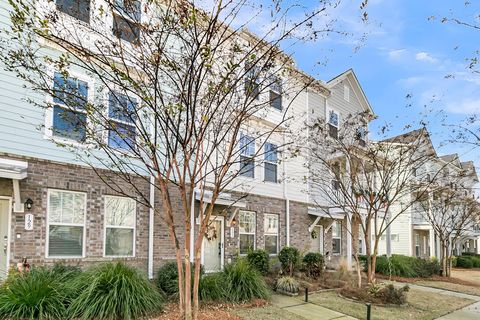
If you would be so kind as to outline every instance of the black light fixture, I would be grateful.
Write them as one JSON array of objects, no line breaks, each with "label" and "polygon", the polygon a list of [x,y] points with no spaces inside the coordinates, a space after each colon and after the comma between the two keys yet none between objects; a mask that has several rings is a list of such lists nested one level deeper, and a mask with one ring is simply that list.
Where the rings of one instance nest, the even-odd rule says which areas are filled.
[{"label": "black light fixture", "polygon": [[29,198],[25,201],[25,206],[27,210],[31,210],[33,206],[33,200]]}]

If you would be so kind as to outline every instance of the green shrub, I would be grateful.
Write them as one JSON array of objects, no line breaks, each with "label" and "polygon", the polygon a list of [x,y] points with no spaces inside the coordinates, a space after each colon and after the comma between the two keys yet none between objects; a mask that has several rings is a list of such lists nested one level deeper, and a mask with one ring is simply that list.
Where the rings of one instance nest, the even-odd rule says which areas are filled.
[{"label": "green shrub", "polygon": [[199,296],[200,300],[205,301],[221,301],[225,299],[224,280],[223,273],[216,273],[210,274],[205,276],[201,278],[199,286]]},{"label": "green shrub", "polygon": [[292,276],[294,271],[297,267],[299,265],[300,259],[300,253],[297,248],[291,247],[284,247],[280,252],[278,256],[280,262],[282,266],[282,271]]},{"label": "green shrub", "polygon": [[77,277],[72,282],[72,286],[76,293],[76,297],[72,302],[69,308],[69,314],[72,318],[91,319],[133,319],[153,313],[160,310],[162,302],[162,298],[160,294],[144,275],[134,268],[119,262],[117,263],[105,263],[92,267]]},{"label": "green shrub", "polygon": [[81,274],[81,270],[80,267],[76,266],[65,265],[61,263],[55,263],[53,267],[50,270],[55,278],[56,278],[62,281],[69,281]]},{"label": "green shrub", "polygon": [[286,293],[297,294],[299,291],[299,283],[292,277],[282,277],[277,280],[276,285],[275,287],[278,292],[283,293],[281,292]]},{"label": "green shrub", "polygon": [[225,266],[223,273],[223,285],[225,292],[225,299],[229,302],[240,302],[249,301],[256,298],[265,299],[269,296],[269,290],[262,276],[244,259],[240,259],[233,263]]},{"label": "green shrub", "polygon": [[391,276],[410,277],[430,277],[435,274],[438,274],[440,270],[440,266],[438,261],[405,256],[403,255],[393,255],[389,258],[382,256],[377,256],[376,267],[376,272],[379,273]]},{"label": "green shrub", "polygon": [[471,256],[471,260],[473,264],[473,267],[476,268],[480,268],[480,257],[478,256]]},{"label": "green shrub", "polygon": [[457,267],[462,268],[470,269],[473,268],[473,262],[469,256],[461,256],[457,257]]},{"label": "green shrub", "polygon": [[250,265],[251,265],[258,271],[263,275],[267,274],[269,270],[269,257],[268,253],[264,250],[259,249],[257,250],[249,251],[247,255],[247,260]]},{"label": "green shrub", "polygon": [[[169,298],[174,299],[178,298],[179,287],[178,282],[178,270],[176,262],[172,261],[173,262],[168,262],[159,268],[155,281],[157,288]],[[191,267],[191,273],[192,285],[193,287],[194,268],[193,263]],[[202,276],[204,273],[203,265],[200,272]]]},{"label": "green shrub", "polygon": [[451,261],[452,267],[455,267],[453,268],[457,267],[457,258],[456,256],[452,256],[450,259]]},{"label": "green shrub", "polygon": [[23,274],[17,273],[10,277],[4,285],[0,287],[0,318],[15,319],[63,319],[66,315],[66,293],[64,285],[60,278],[55,277],[55,274],[46,268],[32,268],[30,272]]},{"label": "green shrub", "polygon": [[324,260],[323,256],[319,253],[312,253],[312,252],[306,254],[303,259],[303,262],[307,276],[316,279],[322,274],[324,266]]}]

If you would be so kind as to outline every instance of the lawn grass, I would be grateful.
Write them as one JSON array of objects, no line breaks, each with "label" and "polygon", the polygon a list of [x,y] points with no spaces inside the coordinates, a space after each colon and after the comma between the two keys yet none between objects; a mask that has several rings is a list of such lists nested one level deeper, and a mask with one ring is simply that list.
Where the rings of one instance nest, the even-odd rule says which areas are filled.
[{"label": "lawn grass", "polygon": [[[433,319],[473,303],[475,301],[450,296],[442,295],[411,289],[408,293],[408,305],[400,307],[386,307],[372,306],[372,319],[394,319],[399,320],[422,319]],[[366,307],[364,303],[358,303],[346,300],[338,296],[336,292],[326,292],[312,295],[310,299],[311,302],[339,312],[341,312],[356,318],[365,319],[366,315]]]},{"label": "lawn grass", "polygon": [[231,313],[236,315],[243,319],[250,320],[264,319],[285,320],[300,320],[305,319],[297,315],[284,310],[278,307],[272,306],[268,306],[264,307],[248,309],[238,309],[231,312]]},{"label": "lawn grass", "polygon": [[419,281],[414,284],[425,286],[452,291],[457,292],[480,296],[480,285],[479,287],[460,284],[450,282],[432,281]]}]

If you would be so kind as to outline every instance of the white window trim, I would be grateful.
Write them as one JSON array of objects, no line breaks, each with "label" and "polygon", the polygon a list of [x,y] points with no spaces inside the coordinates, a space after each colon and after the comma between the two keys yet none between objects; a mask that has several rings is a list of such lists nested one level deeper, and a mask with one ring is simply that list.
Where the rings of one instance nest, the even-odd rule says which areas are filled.
[{"label": "white window trim", "polygon": [[[49,93],[45,97],[45,102],[53,106],[46,109],[45,116],[45,126],[44,139],[51,140],[59,143],[77,147],[88,147],[88,137],[84,143],[78,141],[62,137],[54,136],[52,128],[53,126],[53,111],[55,103],[53,101],[53,97]],[[87,82],[88,87],[87,96],[87,102],[93,104],[94,102],[94,85],[95,83],[93,79],[87,75],[78,71],[69,69],[68,72],[70,77],[75,78],[82,81]],[[48,68],[47,75],[51,80],[51,88],[53,88],[54,82],[54,75],[57,70],[51,64]],[[91,122],[87,116],[86,130],[88,130],[89,125],[91,125]],[[78,111],[82,113],[87,113],[82,111]]]},{"label": "white window trim", "polygon": [[[104,204],[104,225],[103,232],[104,230],[103,243],[103,258],[111,258],[113,259],[118,258],[132,258],[136,257],[136,236],[137,214],[137,204],[135,200],[125,197],[109,195],[105,195],[103,198]],[[135,202],[134,223],[133,227],[107,225],[107,211],[106,205],[107,203],[106,198],[128,199],[129,200]],[[133,230],[133,250],[132,255],[106,255],[106,232],[107,228],[124,229]]]},{"label": "white window trim", "polygon": [[[280,232],[279,233],[280,225],[280,219],[279,214],[276,214],[266,213],[263,215],[264,223],[264,239],[266,235],[267,236],[276,236],[277,238],[276,244],[277,252],[274,254],[270,254],[269,252],[269,256],[277,256],[279,252]],[[277,228],[276,233],[269,233],[265,231],[265,224],[267,220],[267,217],[276,217],[277,219]],[[264,250],[265,248],[265,243],[264,245]]]},{"label": "white window trim", "polygon": [[[116,119],[110,118],[109,111],[110,107],[109,102],[109,96],[111,92],[116,92],[126,96],[121,90],[117,90],[118,86],[113,86],[112,90],[106,89],[104,90],[103,95],[104,103],[105,107],[104,114],[106,121],[112,121],[121,124],[129,126],[135,128],[136,133],[135,136],[135,142],[137,145],[139,137],[138,133],[138,129],[140,118],[138,115],[135,124],[129,122]],[[103,134],[103,140],[107,147],[123,155],[131,155],[133,151],[124,149],[110,147],[109,142],[109,131],[110,131],[106,125]],[[127,96],[130,98],[133,98],[137,100],[137,111],[139,115],[141,107],[140,101],[141,101],[139,96],[132,94],[128,94]]]},{"label": "white window trim", "polygon": [[[242,135],[247,136],[253,138],[254,151],[254,155],[257,151],[257,142],[255,138],[246,131],[241,131],[238,137],[239,156],[238,171],[239,169],[238,177],[240,177],[244,179],[254,180],[257,176],[256,169],[256,163],[255,156],[251,156],[243,155],[241,154],[240,145],[240,140]],[[240,173],[242,168],[241,157],[246,157],[252,159],[254,165],[253,168],[253,177],[245,176]]]},{"label": "white window trim", "polygon": [[[337,128],[341,127],[340,126],[341,121],[341,117],[340,112],[334,109],[329,106],[327,106],[326,112],[327,110],[326,116],[327,124],[329,124]],[[337,125],[330,123],[330,116],[329,116],[331,112],[333,112],[337,114],[338,118],[338,123]]]},{"label": "white window trim", "polygon": [[[45,258],[50,259],[82,259],[86,257],[86,231],[87,213],[86,215],[87,209],[87,193],[83,192],[74,191],[58,189],[48,189],[47,192],[46,228],[45,253]],[[50,196],[51,192],[60,192],[85,195],[84,212],[84,220],[83,224],[78,224],[70,223],[72,224],[64,223],[50,223],[49,221],[50,211],[49,213],[50,207]],[[50,225],[66,226],[83,227],[83,232],[82,255],[80,256],[49,256],[49,237]]]},{"label": "white window trim", "polygon": [[[238,235],[239,233],[238,245],[239,251],[240,249],[240,235],[246,234],[247,235],[251,235],[253,234],[254,238],[253,249],[256,250],[256,245],[257,237],[256,233],[257,225],[257,215],[255,211],[240,210],[239,213],[239,217],[242,212],[245,213],[250,213],[254,215],[254,224],[253,233],[242,232],[240,230],[240,224],[239,226]],[[248,254],[244,253],[240,253],[239,255],[241,256],[245,256]],[[240,223],[240,217],[239,219],[239,225]]]},{"label": "white window trim", "polygon": [[[336,256],[340,256],[342,253],[342,222],[335,219],[334,224],[337,226],[335,227],[339,227],[340,231],[340,236],[334,236],[333,228],[333,224],[331,229],[332,231],[332,255]],[[333,241],[334,239],[338,239],[340,240],[339,245],[339,251],[338,253],[334,253],[333,250]]]},{"label": "white window trim", "polygon": [[[283,103],[284,96],[283,94],[283,90],[282,91],[278,91],[274,89],[274,85],[272,82],[271,85],[269,87],[269,91],[271,91],[279,95],[280,96],[281,104],[282,109],[278,109],[274,107],[269,103],[269,107],[279,113],[281,113],[282,112],[284,108]],[[281,78],[282,77],[276,77],[276,80],[281,83],[280,84],[282,88],[283,89],[283,85],[284,83]]]},{"label": "white window trim", "polygon": [[[275,145],[277,149],[276,148],[277,158],[277,162],[274,162],[266,160],[264,154],[264,162],[263,169],[262,171],[263,175],[262,179],[264,183],[266,183],[274,185],[278,185],[279,183],[279,164],[278,160],[280,157],[280,153],[278,150],[278,143],[274,142],[267,141],[267,143],[269,143]],[[265,163],[273,164],[276,166],[277,172],[277,178],[275,182],[271,181],[266,181],[265,178],[265,169],[266,171]],[[264,144],[264,148],[265,146],[267,144]]]},{"label": "white window trim", "polygon": [[[107,32],[109,32],[112,38],[122,43],[122,46],[127,46],[132,50],[137,47],[136,46],[136,45],[128,41],[123,39],[116,36],[115,35],[113,31],[114,21],[114,14],[118,12],[114,8],[112,12],[112,10],[106,10],[108,11],[107,22],[106,27],[107,25]],[[143,2],[142,0],[138,0],[139,3],[140,1],[140,21],[137,22],[140,23],[145,23],[150,17],[145,17],[145,14],[143,14]],[[140,28],[139,29],[139,40],[141,44],[144,39],[142,39],[142,34]],[[133,22],[129,19],[125,17],[126,20],[130,20],[130,22]]]}]

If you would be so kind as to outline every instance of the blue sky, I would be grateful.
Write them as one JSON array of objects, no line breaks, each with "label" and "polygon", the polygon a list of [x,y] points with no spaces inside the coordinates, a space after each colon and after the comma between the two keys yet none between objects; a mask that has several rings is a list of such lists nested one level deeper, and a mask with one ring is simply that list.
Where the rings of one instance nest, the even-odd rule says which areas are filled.
[{"label": "blue sky", "polygon": [[[373,137],[377,128],[384,123],[393,123],[396,129],[392,134],[400,131],[407,124],[417,129],[423,114],[428,114],[428,126],[439,154],[458,152],[463,160],[475,160],[478,169],[480,163],[480,150],[462,144],[451,144],[440,147],[448,137],[452,129],[444,124],[458,124],[473,112],[480,113],[480,76],[468,71],[466,58],[473,56],[474,52],[480,48],[480,30],[474,30],[451,23],[441,23],[441,18],[454,16],[471,21],[475,20],[475,13],[480,14],[480,3],[465,7],[464,1],[436,0],[370,0],[367,9],[369,16],[369,22],[365,23],[360,20],[359,0],[344,0],[339,7],[332,11],[331,17],[337,19],[336,28],[348,32],[348,37],[332,34],[315,43],[305,44],[295,50],[294,56],[300,68],[322,80],[327,80],[349,68],[353,68],[370,102],[379,118],[373,124],[371,130]],[[319,61],[326,61],[326,65],[318,64]],[[365,41],[358,41],[366,34]]]}]

